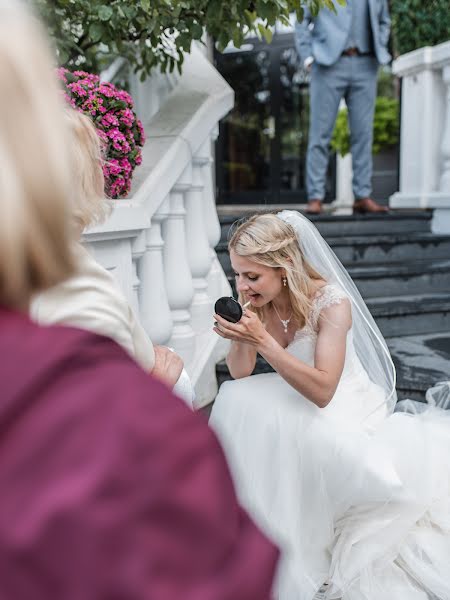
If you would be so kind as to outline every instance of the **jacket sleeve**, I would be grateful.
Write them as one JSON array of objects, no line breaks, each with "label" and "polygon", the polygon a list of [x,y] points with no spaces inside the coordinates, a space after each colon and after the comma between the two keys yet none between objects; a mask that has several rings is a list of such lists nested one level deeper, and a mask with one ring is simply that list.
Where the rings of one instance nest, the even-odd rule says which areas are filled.
[{"label": "jacket sleeve", "polygon": [[129,305],[110,273],[91,260],[81,273],[42,293],[33,302],[31,308],[31,317],[40,324],[64,325],[74,327],[109,337],[126,350],[128,354],[138,361],[145,370],[152,370],[154,363],[154,352],[152,343],[135,318]]},{"label": "jacket sleeve", "polygon": [[310,10],[306,7],[304,7],[304,17],[302,21],[295,24],[295,46],[298,54],[303,64],[306,58],[312,56],[312,44],[310,26],[313,21]]},{"label": "jacket sleeve", "polygon": [[388,5],[388,0],[382,0],[382,4],[381,9],[379,15],[379,41],[382,46],[387,47],[389,40],[391,26],[391,22]]}]

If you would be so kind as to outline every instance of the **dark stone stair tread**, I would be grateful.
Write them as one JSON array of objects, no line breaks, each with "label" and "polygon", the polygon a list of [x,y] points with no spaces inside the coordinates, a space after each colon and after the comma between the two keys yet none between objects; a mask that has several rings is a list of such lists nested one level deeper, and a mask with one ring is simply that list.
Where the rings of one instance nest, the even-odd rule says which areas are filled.
[{"label": "dark stone stair tread", "polygon": [[450,241],[450,235],[440,234],[436,234],[429,232],[414,232],[386,234],[370,234],[363,236],[353,235],[341,236],[326,236],[327,243],[331,246],[381,245],[386,245],[395,246],[404,243],[437,243]]},{"label": "dark stone stair tread", "polygon": [[438,381],[448,380],[450,376],[450,332],[445,332],[429,334],[394,337],[386,340],[397,370],[398,388],[404,391],[409,389],[424,392]]},{"label": "dark stone stair tread", "polygon": [[[450,259],[427,259],[423,260],[417,260],[411,263],[403,262],[379,263],[379,262],[355,265],[349,265],[346,267],[352,279],[368,279],[387,278],[394,279],[397,277],[407,277],[411,275],[418,275],[434,273],[450,273]],[[229,280],[235,279],[233,275],[227,274]]]},{"label": "dark stone stair tread", "polygon": [[[421,232],[411,231],[413,232],[386,234],[381,233],[377,234],[370,234],[363,236],[359,235],[333,236],[324,236],[327,242],[331,247],[354,246],[391,246],[393,247],[400,244],[413,243],[437,244],[450,241],[450,235],[440,234],[436,234],[429,232]],[[226,250],[228,246],[228,240],[221,240],[216,247],[217,250]]]},{"label": "dark stone stair tread", "polygon": [[349,265],[347,269],[352,278],[383,278],[387,277],[392,278],[420,274],[446,272],[450,272],[450,259],[427,259],[425,260],[417,260],[412,263],[400,262],[393,262],[388,264],[384,263],[373,263],[362,266]]},{"label": "dark stone stair tread", "polygon": [[319,215],[312,215],[308,217],[313,223],[340,222],[350,221],[353,222],[359,222],[368,220],[381,222],[410,219],[421,221],[430,221],[432,217],[432,211],[418,211],[412,210],[410,211],[398,211],[386,213],[373,213],[369,215],[367,214],[336,215],[332,213],[326,213]]},{"label": "dark stone stair tread", "polygon": [[[351,222],[371,220],[378,221],[412,219],[422,221],[430,221],[432,217],[432,212],[424,210],[414,210],[408,211],[394,211],[387,213],[374,213],[369,215],[357,214],[344,214],[324,213],[320,215],[309,215],[308,217],[312,222],[317,223],[353,221]],[[290,210],[298,210],[294,205],[283,205],[272,207],[266,207],[260,205],[250,206],[242,206],[236,205],[236,210],[232,213],[230,208],[217,205],[217,210],[220,221],[224,224],[231,224],[236,220],[260,212]],[[303,214],[305,211],[299,210]]]},{"label": "dark stone stair tread", "polygon": [[434,293],[417,294],[382,297],[384,296],[368,298],[366,303],[371,313],[374,317],[385,316],[404,316],[410,314],[433,312],[437,310],[445,311],[450,309],[450,294],[447,292],[441,293],[438,292]]}]

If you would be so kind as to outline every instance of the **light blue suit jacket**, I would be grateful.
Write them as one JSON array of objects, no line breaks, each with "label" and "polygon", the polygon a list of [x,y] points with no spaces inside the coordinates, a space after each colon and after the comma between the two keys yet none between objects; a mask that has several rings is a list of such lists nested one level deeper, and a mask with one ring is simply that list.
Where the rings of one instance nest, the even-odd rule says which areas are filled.
[{"label": "light blue suit jacket", "polygon": [[[341,6],[333,0],[337,11],[337,15],[325,7],[320,11],[317,17],[313,18],[309,10],[305,8],[304,18],[301,23],[297,23],[295,33],[295,42],[297,50],[302,61],[311,55],[317,63],[326,66],[332,65],[338,60],[345,48],[348,38],[351,25],[351,9],[349,5]],[[372,30],[375,56],[381,65],[386,64],[392,59],[387,49],[390,31],[390,21],[387,0],[368,0],[371,26]]]}]

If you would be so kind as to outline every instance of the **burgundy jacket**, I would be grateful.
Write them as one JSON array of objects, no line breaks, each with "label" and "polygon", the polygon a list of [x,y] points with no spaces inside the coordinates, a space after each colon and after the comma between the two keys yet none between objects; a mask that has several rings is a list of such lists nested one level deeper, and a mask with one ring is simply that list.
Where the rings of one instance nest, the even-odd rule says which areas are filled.
[{"label": "burgundy jacket", "polygon": [[194,414],[162,385],[139,368],[118,345],[108,339],[75,329],[36,326],[24,315],[0,307],[0,600],[268,600],[278,553],[238,505],[222,451],[203,418]]}]

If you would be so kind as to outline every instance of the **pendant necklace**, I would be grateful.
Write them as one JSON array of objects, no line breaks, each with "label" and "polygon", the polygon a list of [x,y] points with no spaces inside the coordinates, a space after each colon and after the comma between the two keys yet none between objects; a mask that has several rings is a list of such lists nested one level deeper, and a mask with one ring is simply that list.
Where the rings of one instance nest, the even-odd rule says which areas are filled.
[{"label": "pendant necklace", "polygon": [[282,319],[279,314],[273,302],[272,305],[278,317],[284,328],[284,333],[287,333],[288,331],[288,326],[292,318],[293,314],[293,312],[292,311],[288,319]]}]

